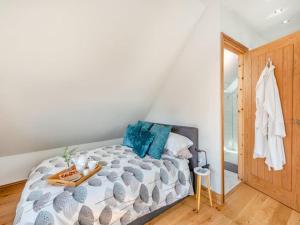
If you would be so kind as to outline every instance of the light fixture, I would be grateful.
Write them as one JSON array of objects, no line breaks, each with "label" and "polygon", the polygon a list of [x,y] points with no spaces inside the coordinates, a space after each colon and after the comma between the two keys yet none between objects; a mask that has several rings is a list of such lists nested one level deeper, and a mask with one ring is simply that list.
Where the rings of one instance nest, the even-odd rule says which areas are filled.
[{"label": "light fixture", "polygon": [[279,8],[277,9],[276,9],[266,18],[271,19],[272,18],[280,15],[286,11],[287,11],[287,8]]},{"label": "light fixture", "polygon": [[283,8],[279,8],[279,9],[274,10],[273,14],[274,16],[282,14],[284,11],[284,9]]},{"label": "light fixture", "polygon": [[281,22],[284,24],[287,24],[291,21],[287,19]]}]

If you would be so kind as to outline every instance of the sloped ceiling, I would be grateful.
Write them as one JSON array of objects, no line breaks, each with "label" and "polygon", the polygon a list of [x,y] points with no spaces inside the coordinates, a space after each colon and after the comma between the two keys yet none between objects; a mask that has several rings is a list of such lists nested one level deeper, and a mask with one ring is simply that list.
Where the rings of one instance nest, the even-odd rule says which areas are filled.
[{"label": "sloped ceiling", "polygon": [[31,0],[27,1],[1,0],[0,6],[0,156],[29,152],[67,145],[83,143],[121,137],[124,129],[128,123],[145,117],[177,56],[181,52],[186,40],[201,16],[204,8],[200,0],[92,0],[88,1],[78,0]]}]

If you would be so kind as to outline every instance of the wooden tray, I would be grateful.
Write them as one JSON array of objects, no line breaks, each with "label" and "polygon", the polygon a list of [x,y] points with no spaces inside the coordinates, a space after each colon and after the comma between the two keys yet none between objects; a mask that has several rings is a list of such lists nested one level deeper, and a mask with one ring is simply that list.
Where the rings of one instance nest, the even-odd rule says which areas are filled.
[{"label": "wooden tray", "polygon": [[[49,184],[54,185],[61,186],[74,187],[79,185],[92,176],[96,173],[101,170],[102,166],[98,164],[94,170],[89,172],[90,173],[86,176],[81,175],[83,176],[78,180],[76,181],[68,181],[60,179],[59,176],[60,174],[65,172],[70,169],[68,169],[64,170],[58,173],[48,177],[47,179]],[[72,166],[71,169],[74,169],[75,167],[76,166]]]}]

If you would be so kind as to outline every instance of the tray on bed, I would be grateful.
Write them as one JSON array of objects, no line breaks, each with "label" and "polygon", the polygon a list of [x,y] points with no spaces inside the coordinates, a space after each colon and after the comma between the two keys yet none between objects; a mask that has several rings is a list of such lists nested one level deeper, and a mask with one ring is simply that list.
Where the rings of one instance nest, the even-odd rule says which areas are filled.
[{"label": "tray on bed", "polygon": [[60,175],[66,172],[71,169],[75,169],[75,166],[70,167],[72,168],[67,169],[55,174],[48,177],[48,183],[52,185],[65,186],[70,187],[74,187],[79,185],[92,176],[96,173],[101,170],[102,166],[98,164],[95,168],[95,169],[89,172],[88,175],[84,176],[81,173],[81,178],[76,181],[69,181],[61,179],[60,179],[59,175]]}]

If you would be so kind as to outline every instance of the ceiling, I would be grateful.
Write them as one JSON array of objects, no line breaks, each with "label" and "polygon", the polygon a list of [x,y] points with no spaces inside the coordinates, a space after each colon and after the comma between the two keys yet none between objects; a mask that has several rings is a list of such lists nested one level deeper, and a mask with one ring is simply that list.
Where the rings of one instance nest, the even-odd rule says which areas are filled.
[{"label": "ceiling", "polygon": [[[252,1],[244,0],[222,0],[222,5],[234,13],[242,19],[246,24],[252,28],[263,38],[268,42],[276,39],[296,31],[300,30],[300,0],[250,0]],[[283,9],[283,13],[275,16],[271,14],[277,9]],[[289,20],[289,23],[283,24],[283,20]]]}]

